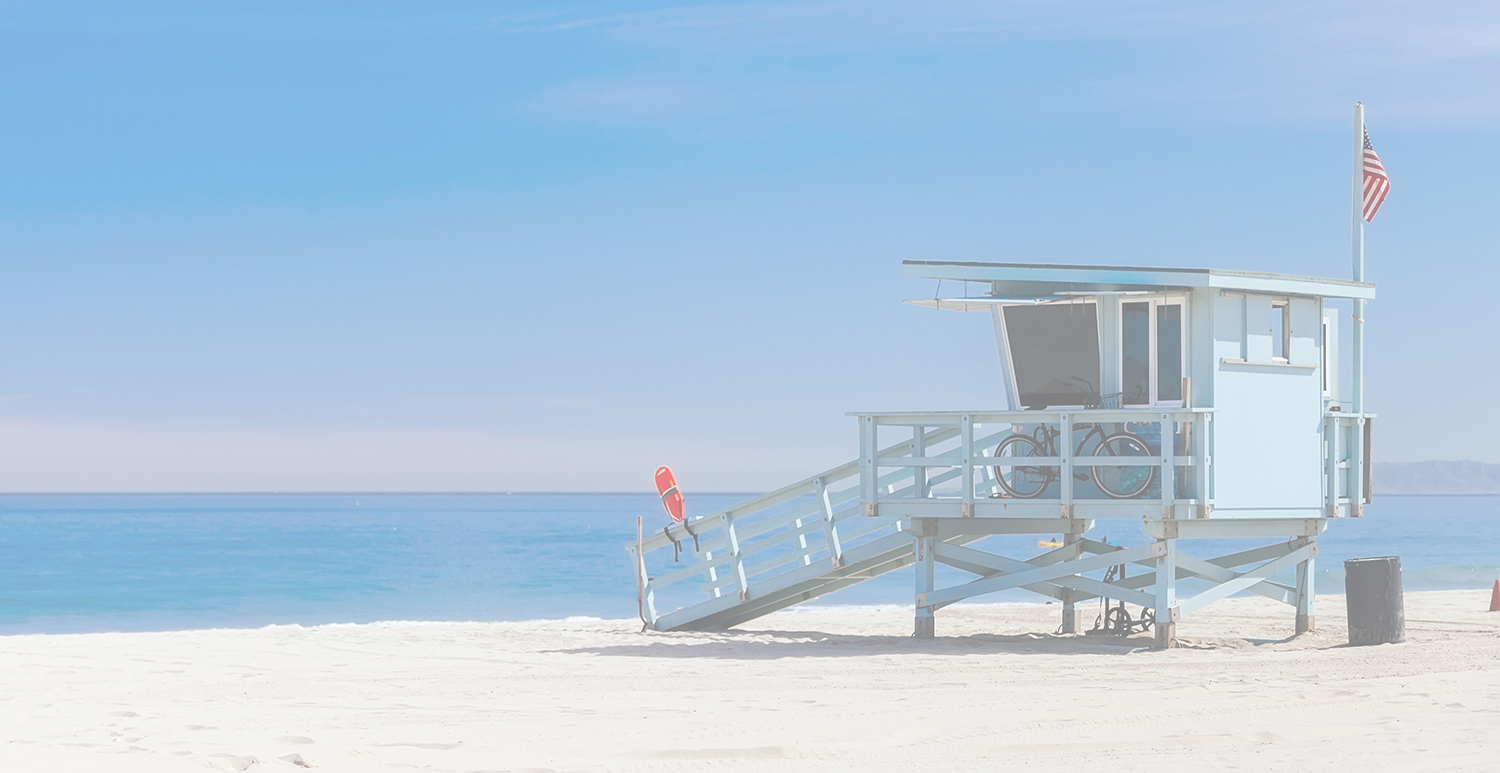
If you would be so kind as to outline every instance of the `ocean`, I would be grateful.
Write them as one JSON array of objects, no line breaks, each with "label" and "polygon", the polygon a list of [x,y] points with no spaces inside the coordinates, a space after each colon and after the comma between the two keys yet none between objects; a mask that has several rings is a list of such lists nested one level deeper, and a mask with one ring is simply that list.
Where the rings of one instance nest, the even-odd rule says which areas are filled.
[{"label": "ocean", "polygon": [[[578,617],[631,618],[637,614],[635,583],[624,546],[635,538],[636,515],[644,516],[647,529],[659,529],[667,520],[653,494],[414,494],[46,495],[0,495],[0,634],[200,629],[393,621],[506,621]],[[1317,580],[1320,593],[1342,593],[1342,559],[1399,554],[1407,590],[1487,588],[1500,576],[1500,496],[1381,496],[1362,519],[1334,521],[1320,541]],[[829,605],[911,604],[912,576],[909,568],[839,591],[813,603]],[[1135,521],[1099,521],[1091,535],[1129,546],[1145,541]],[[741,501],[749,494],[697,494],[688,499],[691,512],[708,512]],[[1036,552],[1036,537],[995,537],[989,548],[1022,558]],[[1204,556],[1230,552],[1254,543],[1224,540],[1184,543],[1187,551]],[[1022,590],[982,598],[985,602],[1043,600]],[[938,584],[964,576],[945,571]]]}]

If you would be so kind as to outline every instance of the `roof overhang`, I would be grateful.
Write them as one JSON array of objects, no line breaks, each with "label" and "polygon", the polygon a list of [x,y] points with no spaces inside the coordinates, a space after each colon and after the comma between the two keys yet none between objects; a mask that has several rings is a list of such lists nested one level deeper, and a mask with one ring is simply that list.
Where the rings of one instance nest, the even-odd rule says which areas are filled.
[{"label": "roof overhang", "polygon": [[903,274],[910,277],[995,283],[994,295],[1012,297],[1039,297],[1057,295],[1206,288],[1245,293],[1373,300],[1376,286],[1368,282],[1269,273],[1187,268],[1146,268],[1140,267],[903,260]]}]

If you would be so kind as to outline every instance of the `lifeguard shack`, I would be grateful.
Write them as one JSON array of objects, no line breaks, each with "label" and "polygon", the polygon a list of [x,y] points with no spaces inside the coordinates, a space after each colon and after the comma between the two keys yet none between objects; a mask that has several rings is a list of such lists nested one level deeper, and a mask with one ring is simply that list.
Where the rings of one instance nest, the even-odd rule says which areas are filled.
[{"label": "lifeguard shack", "polygon": [[[1328,300],[1351,299],[1356,310],[1375,296],[1373,283],[1223,270],[927,261],[906,261],[906,276],[983,287],[982,295],[910,301],[944,310],[985,314],[995,333],[1001,370],[994,410],[858,413],[858,460],[732,507],[667,527],[629,545],[641,592],[641,617],[656,630],[723,628],[915,563],[915,636],[932,637],[936,610],[961,600],[1018,587],[1061,601],[1063,633],[1081,632],[1080,603],[1101,597],[1141,607],[1136,626],[1154,628],[1157,647],[1173,647],[1179,618],[1243,590],[1295,606],[1297,633],[1314,626],[1314,566],[1318,538],[1331,519],[1360,516],[1369,492],[1371,415],[1362,412],[1361,314],[1356,314],[1349,402],[1342,401],[1338,350],[1340,310]],[[1000,556],[972,544],[999,534],[1061,535],[1060,545],[1030,557]],[[1138,519],[1147,542],[1123,548],[1089,536],[1097,519]],[[1195,540],[1245,537],[1248,548],[1227,555],[1197,556]],[[951,587],[935,587],[935,564],[954,567],[973,577]],[[1178,580],[1194,578],[1194,595],[1178,597]]]}]

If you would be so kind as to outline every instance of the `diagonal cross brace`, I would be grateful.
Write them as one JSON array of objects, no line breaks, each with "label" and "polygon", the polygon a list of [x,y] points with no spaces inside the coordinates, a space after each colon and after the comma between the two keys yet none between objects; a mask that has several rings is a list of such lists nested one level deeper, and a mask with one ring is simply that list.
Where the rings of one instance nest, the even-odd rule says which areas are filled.
[{"label": "diagonal cross brace", "polygon": [[[1026,562],[1008,558],[965,547],[939,542],[934,548],[934,556],[942,563],[989,578],[1028,570],[1056,563],[1053,559],[1059,552],[1070,558],[1065,551],[1077,552],[1078,543],[1048,553]],[[1105,596],[1148,607],[1154,606],[1154,595],[1085,577],[1074,576],[1060,578],[1052,582],[1024,585],[1024,589],[1054,598],[1062,598],[1062,588],[1070,588],[1084,593],[1075,600],[1083,600]]]},{"label": "diagonal cross brace", "polygon": [[1231,579],[1181,602],[1179,606],[1181,615],[1185,616],[1214,602],[1257,584],[1281,571],[1316,555],[1316,543],[1309,543],[1283,556],[1240,574]]},{"label": "diagonal cross brace", "polygon": [[1002,576],[978,579],[962,585],[917,595],[915,600],[916,606],[940,606],[974,596],[1042,582],[1051,582],[1073,575],[1105,568],[1109,566],[1157,557],[1165,554],[1165,548],[1159,541],[1101,555],[1096,555],[1046,566],[1035,567]]},{"label": "diagonal cross brace", "polygon": [[[1214,582],[1225,582],[1240,576],[1229,568],[1280,557],[1295,549],[1285,543],[1277,543],[1205,560],[1194,557],[1179,551],[1177,579],[1197,577]],[[1279,583],[1265,580],[1242,589],[1286,604],[1295,604],[1295,589]],[[1139,588],[1154,584],[1155,576],[1149,573],[1120,580],[1118,586],[1129,588]],[[1085,539],[1080,542],[1088,552],[1106,553],[1119,548],[1092,540]],[[1142,561],[1134,563],[1150,566],[1152,562]]]},{"label": "diagonal cross brace", "polygon": [[[1178,559],[1178,568],[1182,572],[1214,582],[1227,582],[1240,576],[1233,571],[1215,563],[1180,553]],[[1288,604],[1295,604],[1295,589],[1268,580],[1264,580],[1243,589],[1244,590]]]}]

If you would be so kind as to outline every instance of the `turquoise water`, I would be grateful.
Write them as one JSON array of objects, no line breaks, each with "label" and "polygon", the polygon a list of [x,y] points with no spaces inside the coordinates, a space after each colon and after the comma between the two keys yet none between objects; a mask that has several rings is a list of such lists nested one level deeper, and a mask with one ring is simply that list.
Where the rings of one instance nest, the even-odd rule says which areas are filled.
[{"label": "turquoise water", "polygon": [[[524,620],[585,616],[627,618],[636,615],[635,584],[623,546],[635,538],[635,517],[643,514],[649,529],[666,523],[654,494],[389,495],[326,494],[310,495],[0,495],[0,633],[175,629],[405,620]],[[1500,497],[1386,497],[1371,506],[1365,519],[1336,521],[1320,541],[1319,591],[1342,592],[1341,560],[1352,556],[1400,555],[1407,589],[1488,588],[1500,574]],[[825,604],[910,604],[912,577],[906,569],[820,599]],[[1099,522],[1092,534],[1126,545],[1145,541],[1134,522]],[[1033,538],[994,538],[983,545],[1015,556],[1036,552]],[[699,493],[689,503],[697,513],[739,502],[745,495]],[[1186,548],[1199,555],[1232,552],[1250,542],[1196,541]],[[983,600],[1039,600],[1038,596],[1017,592]]]}]

